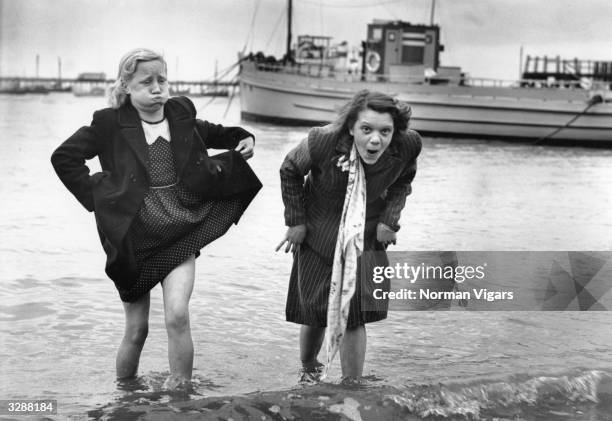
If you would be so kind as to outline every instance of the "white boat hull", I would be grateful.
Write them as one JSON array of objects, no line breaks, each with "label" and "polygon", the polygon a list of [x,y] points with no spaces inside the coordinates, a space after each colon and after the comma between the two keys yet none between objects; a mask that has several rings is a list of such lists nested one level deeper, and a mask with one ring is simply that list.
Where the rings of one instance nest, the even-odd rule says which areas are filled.
[{"label": "white boat hull", "polygon": [[253,63],[244,63],[240,80],[241,111],[244,119],[292,125],[310,125],[333,121],[340,107],[357,91],[365,88],[395,95],[409,103],[412,109],[411,128],[425,134],[456,137],[461,136],[516,139],[540,139],[548,136],[548,141],[594,142],[600,144],[612,144],[612,102],[602,102],[588,107],[588,91],[576,89],[483,87],[352,81],[257,70]]}]

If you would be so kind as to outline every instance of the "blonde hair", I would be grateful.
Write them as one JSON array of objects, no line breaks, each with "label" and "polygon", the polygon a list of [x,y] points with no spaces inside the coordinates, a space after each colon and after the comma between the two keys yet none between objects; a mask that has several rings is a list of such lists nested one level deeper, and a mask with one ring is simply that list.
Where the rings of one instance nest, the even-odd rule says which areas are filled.
[{"label": "blonde hair", "polygon": [[167,70],[167,64],[162,54],[156,52],[145,48],[137,48],[125,54],[120,60],[117,78],[109,90],[108,95],[109,105],[113,108],[119,108],[126,102],[127,96],[127,84],[132,78],[137,69],[137,63],[158,60],[163,63],[165,69]]}]

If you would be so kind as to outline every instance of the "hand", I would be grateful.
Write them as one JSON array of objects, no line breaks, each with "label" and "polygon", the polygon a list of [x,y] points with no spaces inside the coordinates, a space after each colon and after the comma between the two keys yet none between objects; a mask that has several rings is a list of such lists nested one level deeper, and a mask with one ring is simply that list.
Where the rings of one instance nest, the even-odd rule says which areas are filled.
[{"label": "hand", "polygon": [[236,151],[241,153],[244,159],[247,160],[254,156],[254,139],[253,137],[249,137],[240,141],[235,149]]},{"label": "hand", "polygon": [[293,253],[297,252],[306,235],[306,225],[302,224],[301,225],[293,226],[288,228],[285,237],[281,242],[276,248],[275,251],[277,251],[286,243],[285,253],[290,251]]},{"label": "hand", "polygon": [[377,227],[376,236],[377,240],[385,246],[391,243],[395,245],[396,243],[396,232],[394,231],[384,223],[378,223]]}]

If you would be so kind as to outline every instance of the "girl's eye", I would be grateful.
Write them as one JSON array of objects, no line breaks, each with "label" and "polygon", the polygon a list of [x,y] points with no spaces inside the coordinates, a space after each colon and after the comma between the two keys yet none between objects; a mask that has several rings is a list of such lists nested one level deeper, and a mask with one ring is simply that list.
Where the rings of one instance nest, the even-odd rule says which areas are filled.
[{"label": "girl's eye", "polygon": [[370,133],[371,129],[369,126],[363,126],[362,129],[363,132],[366,133]]},{"label": "girl's eye", "polygon": [[391,130],[389,129],[383,129],[382,132],[382,134],[386,136],[390,134],[391,132]]}]

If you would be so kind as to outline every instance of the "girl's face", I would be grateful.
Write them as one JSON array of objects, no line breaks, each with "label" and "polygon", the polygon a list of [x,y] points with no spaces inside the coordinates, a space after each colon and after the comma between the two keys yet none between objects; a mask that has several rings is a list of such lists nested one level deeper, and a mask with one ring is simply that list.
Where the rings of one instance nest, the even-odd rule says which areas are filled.
[{"label": "girl's face", "polygon": [[155,113],[163,107],[169,97],[169,88],[164,64],[158,60],[142,62],[137,63],[136,71],[127,85],[127,91],[130,95],[132,103],[137,110],[142,113],[149,114]]},{"label": "girl's face", "polygon": [[354,125],[349,131],[354,139],[357,150],[362,160],[367,164],[375,164],[390,144],[394,130],[393,119],[389,113],[380,113],[370,109],[367,109],[360,112]]}]

